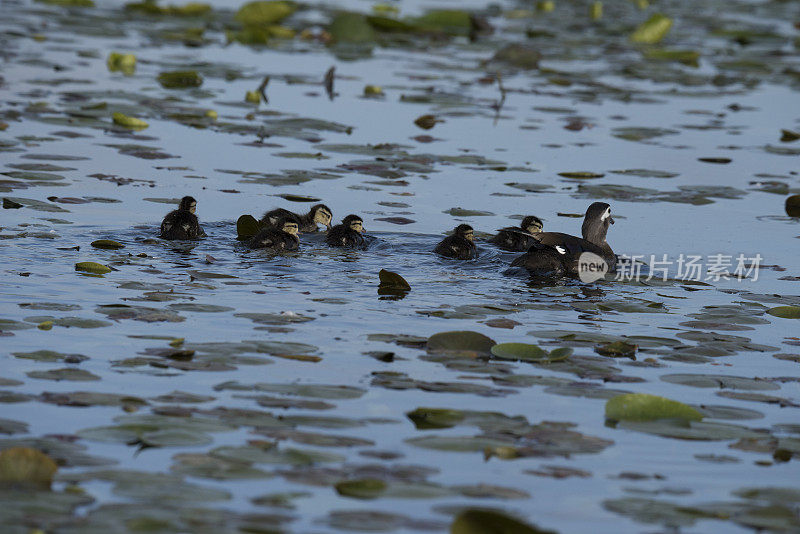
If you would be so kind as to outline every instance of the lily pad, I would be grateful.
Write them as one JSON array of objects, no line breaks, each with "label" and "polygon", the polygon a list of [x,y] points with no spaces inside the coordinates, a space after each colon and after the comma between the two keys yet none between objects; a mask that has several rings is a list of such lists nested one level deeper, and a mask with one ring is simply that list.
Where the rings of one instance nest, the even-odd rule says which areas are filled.
[{"label": "lily pad", "polygon": [[79,262],[75,264],[75,270],[78,271],[87,272],[95,274],[105,274],[111,272],[112,270],[111,268],[105,265],[99,263],[93,262]]},{"label": "lily pad", "polygon": [[31,378],[59,381],[63,380],[70,381],[97,381],[101,379],[100,377],[88,371],[74,368],[63,368],[45,371],[31,371],[26,374]]},{"label": "lily pad", "polygon": [[197,87],[201,86],[203,82],[202,77],[195,71],[171,71],[160,73],[157,78],[162,87],[169,89],[177,89]]},{"label": "lily pad", "polygon": [[373,499],[378,497],[385,492],[388,486],[383,480],[371,478],[343,481],[333,485],[339,495],[360,499]]},{"label": "lily pad", "polygon": [[48,489],[58,468],[52,459],[41,451],[27,447],[11,447],[0,452],[0,486],[8,485],[19,486],[30,486]]},{"label": "lily pad", "polygon": [[800,319],[800,306],[779,306],[767,310],[767,313],[773,316],[786,319]]},{"label": "lily pad", "polygon": [[651,421],[661,419],[678,419],[690,421],[700,421],[704,417],[699,411],[685,404],[659,396],[637,393],[631,393],[617,396],[610,399],[606,402],[605,413],[606,419],[616,421]]},{"label": "lily pad", "polygon": [[112,115],[112,119],[114,123],[118,125],[123,127],[128,128],[135,130],[139,130],[147,128],[150,125],[145,121],[138,118],[126,115],[120,112],[114,112]]},{"label": "lily pad", "polygon": [[449,331],[435,334],[428,338],[427,343],[427,351],[430,353],[460,353],[466,355],[475,357],[482,356],[490,356],[492,347],[497,344],[489,337],[474,331]]},{"label": "lily pad", "polygon": [[524,343],[504,343],[495,345],[491,348],[491,352],[495,357],[506,360],[535,362],[538,363],[546,363],[560,361],[567,359],[572,352],[572,348],[564,348],[556,349],[551,352],[547,352],[536,345]]},{"label": "lily pad", "polygon": [[635,356],[638,349],[638,345],[621,341],[613,341],[615,342],[599,344],[595,346],[594,351],[603,356],[616,357],[626,357],[635,360]]},{"label": "lily pad", "polygon": [[244,4],[236,13],[234,19],[246,26],[255,26],[275,24],[281,21],[292,14],[296,9],[293,3],[280,0],[275,1],[255,1]]}]

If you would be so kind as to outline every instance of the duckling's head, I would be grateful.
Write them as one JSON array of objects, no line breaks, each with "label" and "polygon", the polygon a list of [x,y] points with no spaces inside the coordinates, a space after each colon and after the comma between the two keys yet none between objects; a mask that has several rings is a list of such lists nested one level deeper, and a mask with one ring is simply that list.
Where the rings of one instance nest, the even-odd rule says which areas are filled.
[{"label": "duckling's head", "polygon": [[347,216],[342,220],[342,224],[350,229],[355,231],[361,234],[364,231],[362,218],[357,215],[352,214]]},{"label": "duckling's head", "polygon": [[466,224],[461,224],[454,229],[454,234],[464,238],[471,242],[474,242],[474,230],[470,225]]},{"label": "duckling's head", "polygon": [[607,232],[610,224],[614,224],[614,220],[611,216],[611,208],[609,204],[601,202],[595,202],[587,209],[582,227],[583,238],[591,242],[598,244],[605,242]]},{"label": "duckling's head", "polygon": [[543,224],[541,220],[537,217],[532,215],[524,217],[520,225],[523,230],[531,234],[535,234],[541,232],[543,228]]},{"label": "duckling's head", "polygon": [[297,222],[287,218],[285,218],[278,221],[276,227],[281,229],[282,231],[292,235],[297,235],[299,230]]},{"label": "duckling's head", "polygon": [[197,202],[192,196],[186,196],[181,199],[178,209],[191,212],[193,215],[196,211]]},{"label": "duckling's head", "polygon": [[313,206],[312,206],[310,211],[312,215],[312,219],[315,223],[323,225],[330,229],[332,217],[332,211],[326,205],[322,204],[318,204]]}]

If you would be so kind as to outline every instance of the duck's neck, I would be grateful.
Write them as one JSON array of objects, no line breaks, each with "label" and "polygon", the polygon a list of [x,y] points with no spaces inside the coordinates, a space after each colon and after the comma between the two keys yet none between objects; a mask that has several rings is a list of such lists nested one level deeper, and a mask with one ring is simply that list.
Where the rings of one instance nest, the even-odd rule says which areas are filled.
[{"label": "duck's neck", "polygon": [[585,222],[582,226],[582,235],[584,239],[600,247],[607,246],[606,239],[607,229],[602,226],[592,225]]}]

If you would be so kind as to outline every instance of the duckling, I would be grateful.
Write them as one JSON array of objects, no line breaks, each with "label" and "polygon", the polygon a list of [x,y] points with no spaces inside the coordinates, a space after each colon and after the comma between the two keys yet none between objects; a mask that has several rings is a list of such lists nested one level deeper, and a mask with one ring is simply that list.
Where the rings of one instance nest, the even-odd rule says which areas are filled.
[{"label": "duckling", "polygon": [[362,234],[364,231],[362,218],[357,215],[352,214],[345,217],[340,224],[335,226],[329,230],[326,239],[326,243],[331,246],[348,247],[360,247],[365,244],[365,240]]},{"label": "duckling", "polygon": [[172,211],[165,216],[161,224],[160,231],[160,238],[170,240],[187,240],[196,239],[207,236],[199,224],[197,216],[195,215],[197,202],[192,196],[186,196],[181,199],[178,209]]},{"label": "duckling", "polygon": [[614,224],[609,203],[595,202],[587,209],[582,226],[582,238],[555,232],[546,232],[538,233],[534,237],[538,244],[534,245],[524,254],[516,258],[512,263],[511,267],[523,267],[535,276],[548,271],[556,272],[555,260],[560,258],[562,273],[573,275],[577,274],[579,256],[584,252],[592,252],[603,258],[607,264],[609,273],[616,268],[616,256],[606,240],[606,235],[610,224]]},{"label": "duckling", "polygon": [[469,225],[465,224],[461,224],[454,229],[453,235],[447,237],[440,242],[433,251],[436,253],[446,257],[466,260],[475,258],[477,255],[477,249],[474,243],[474,229]]},{"label": "duckling", "polygon": [[524,217],[519,227],[506,227],[499,230],[497,234],[490,239],[491,243],[504,250],[511,251],[526,251],[533,245],[535,240],[533,235],[540,233],[543,227],[542,221],[537,217],[533,215]]},{"label": "duckling", "polygon": [[298,231],[302,233],[316,232],[318,228],[317,224],[321,224],[331,229],[332,211],[325,204],[318,204],[311,207],[308,213],[303,216],[282,208],[275,209],[265,213],[261,220],[261,224],[275,225],[282,218],[288,218],[294,220],[298,225]]},{"label": "duckling", "polygon": [[280,218],[274,226],[267,226],[261,230],[247,242],[251,249],[268,249],[276,251],[290,251],[299,249],[298,224],[292,218]]}]

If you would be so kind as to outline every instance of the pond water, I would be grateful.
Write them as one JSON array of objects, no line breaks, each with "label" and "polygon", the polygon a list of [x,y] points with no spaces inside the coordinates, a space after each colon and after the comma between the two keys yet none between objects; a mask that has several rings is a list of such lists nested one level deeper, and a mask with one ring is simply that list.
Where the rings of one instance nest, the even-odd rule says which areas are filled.
[{"label": "pond water", "polygon": [[[119,1],[2,2],[0,26],[0,192],[4,200],[0,220],[0,450],[26,446],[43,451],[60,465],[50,490],[0,490],[2,532],[443,532],[467,509],[493,510],[550,532],[800,531],[800,427],[798,219],[786,215],[785,198],[800,191],[798,14],[793,2],[607,2],[600,18],[589,16],[594,2],[335,2],[287,6],[286,18],[257,26],[243,22],[238,2],[227,0],[193,14],[148,3],[132,10]],[[593,200],[610,203],[616,220],[607,238],[617,254],[640,259],[641,274],[585,284],[570,280],[533,280],[505,270],[517,254],[499,251],[484,239],[534,213],[548,230],[578,234],[584,210]],[[302,235],[300,251],[279,255],[249,250],[236,240],[236,219],[280,206],[304,213],[318,198],[332,208],[335,221],[358,212],[371,239],[366,250],[331,249],[321,233]],[[606,421],[607,401],[626,393],[654,394],[694,407],[703,420]],[[158,240],[161,218],[185,195],[194,195],[207,237],[194,243]],[[447,232],[465,221],[477,229],[479,257],[467,262],[437,258],[431,251]],[[497,343],[526,343],[551,351],[551,360],[521,361],[490,355],[485,338],[432,335],[452,331],[475,331]],[[673,23],[661,40],[632,42],[635,29],[659,12]],[[401,274],[412,290],[378,293],[381,269]],[[164,88],[159,73],[194,70],[187,88]],[[111,52],[136,55],[134,70],[109,69]],[[147,128],[131,129],[112,122],[114,112],[145,120]],[[441,339],[471,344],[468,351],[436,352]],[[75,271],[76,262],[109,265],[106,275]],[[266,77],[266,102],[245,102]],[[682,262],[696,256],[703,269],[689,277]],[[100,238],[125,245],[117,250],[94,248]],[[715,277],[713,268],[733,273],[738,267],[747,277]],[[366,85],[380,86],[381,95],[364,96]]]}]

